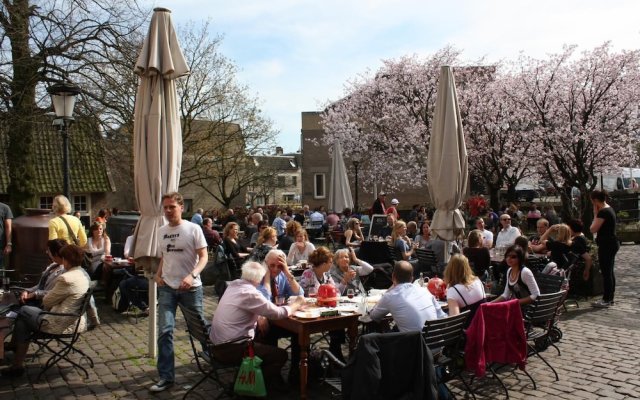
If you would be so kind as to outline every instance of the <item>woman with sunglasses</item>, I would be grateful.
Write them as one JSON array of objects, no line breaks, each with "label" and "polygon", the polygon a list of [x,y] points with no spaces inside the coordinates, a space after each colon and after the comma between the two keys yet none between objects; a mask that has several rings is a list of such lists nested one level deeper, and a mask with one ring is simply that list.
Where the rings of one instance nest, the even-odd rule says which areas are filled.
[{"label": "woman with sunglasses", "polygon": [[505,251],[505,261],[508,267],[504,292],[492,302],[498,302],[515,299],[518,299],[521,306],[526,305],[531,303],[540,295],[540,291],[533,274],[531,270],[524,265],[526,260],[524,251],[520,246],[512,245]]},{"label": "woman with sunglasses", "polygon": [[360,225],[360,221],[356,218],[350,218],[347,223],[346,226],[347,229],[344,234],[345,236],[345,243],[347,247],[356,247],[360,245],[364,238]]}]

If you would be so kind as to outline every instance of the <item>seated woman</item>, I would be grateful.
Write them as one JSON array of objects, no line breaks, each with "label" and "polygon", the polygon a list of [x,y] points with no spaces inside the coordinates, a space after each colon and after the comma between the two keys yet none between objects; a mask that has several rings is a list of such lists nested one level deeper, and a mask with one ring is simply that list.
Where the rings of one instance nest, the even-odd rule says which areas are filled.
[{"label": "seated woman", "polygon": [[287,257],[287,265],[296,265],[299,261],[304,260],[308,260],[310,254],[315,250],[315,246],[309,241],[307,233],[304,228],[300,228],[297,232],[295,236],[295,241],[289,250]]},{"label": "seated woman", "polygon": [[238,267],[242,264],[243,260],[239,253],[248,253],[248,249],[240,243],[238,238],[239,234],[239,225],[234,222],[228,222],[225,226],[223,233],[223,244],[225,251],[225,255],[231,258],[235,261],[235,265]]},{"label": "seated woman", "polygon": [[402,260],[411,262],[415,260],[415,256],[414,256],[417,246],[413,244],[411,240],[406,235],[407,228],[405,223],[403,221],[399,221],[394,223],[393,231],[391,237],[391,243],[396,249],[402,257]]},{"label": "seated woman", "polygon": [[104,230],[104,224],[99,222],[95,222],[91,225],[85,251],[91,256],[91,263],[90,270],[88,272],[92,280],[98,280],[104,283],[107,282],[110,275],[110,268],[105,268],[102,260],[103,256],[111,255],[111,243],[109,238]]},{"label": "seated woman", "polygon": [[353,289],[355,294],[364,292],[364,288],[359,277],[368,275],[373,271],[373,267],[368,263],[358,259],[353,248],[347,249],[340,249],[335,252],[333,265],[330,272],[333,279],[337,284],[338,291],[342,296],[346,295],[348,289]]},{"label": "seated woman", "polygon": [[520,246],[512,245],[505,251],[505,260],[508,266],[506,281],[504,292],[492,302],[499,302],[514,299],[519,299],[520,306],[532,303],[540,294],[538,286],[531,270],[525,266],[525,252]]},{"label": "seated woman", "polygon": [[278,248],[287,253],[290,249],[292,245],[295,241],[296,234],[302,227],[300,223],[292,219],[286,223],[285,228],[285,234],[279,240],[278,244]]},{"label": "seated woman", "polygon": [[469,310],[470,314],[464,326],[468,327],[472,320],[479,305],[486,302],[485,295],[484,286],[478,277],[474,275],[469,265],[469,261],[464,255],[454,254],[447,265],[444,272],[444,280],[448,287],[447,294],[448,312],[449,316],[454,316],[464,311]]},{"label": "seated woman", "polygon": [[64,239],[54,239],[47,242],[47,254],[52,262],[43,272],[37,285],[26,289],[20,294],[20,303],[38,307],[42,307],[42,300],[47,293],[54,287],[56,278],[65,271],[60,254],[60,250],[68,244]]},{"label": "seated woman", "polygon": [[[333,260],[333,255],[329,249],[325,247],[319,247],[311,253],[308,260],[312,267],[304,271],[299,284],[304,291],[305,296],[309,296],[309,291],[312,287],[317,292],[321,284],[328,284],[334,286],[339,291],[338,287],[329,272],[332,266]],[[329,350],[339,359],[343,362],[344,358],[342,351],[341,346],[345,339],[345,334],[344,330],[335,330],[329,332],[330,343]]]},{"label": "seated woman", "polygon": [[572,244],[571,248],[571,252],[581,257],[584,263],[583,280],[588,281],[593,262],[590,253],[590,246],[583,232],[584,226],[580,219],[570,220],[567,224],[570,227]]},{"label": "seated woman", "polygon": [[360,221],[356,218],[350,218],[347,223],[346,227],[346,231],[344,232],[345,240],[345,245],[349,247],[355,247],[359,246],[362,241],[364,240],[364,236],[360,227]]},{"label": "seated woman", "polygon": [[277,241],[277,234],[275,229],[271,227],[268,227],[262,230],[257,241],[257,245],[252,251],[249,258],[254,261],[260,262],[264,261],[267,253],[272,249],[276,247]]},{"label": "seated woman", "polygon": [[308,260],[312,267],[304,271],[300,280],[300,286],[302,287],[305,296],[309,296],[309,289],[312,288],[318,289],[323,284],[329,284],[337,287],[329,272],[332,265],[333,255],[330,250],[325,247],[319,247],[311,253]]},{"label": "seated woman", "polygon": [[[1,371],[2,376],[16,377],[24,374],[24,362],[28,347],[31,334],[39,328],[46,332],[53,333],[71,333],[75,328],[77,321],[66,317],[49,316],[40,314],[43,310],[60,313],[76,313],[80,310],[85,295],[89,288],[89,280],[86,273],[81,266],[84,256],[84,249],[75,245],[67,245],[60,250],[60,257],[65,270],[55,281],[55,286],[43,297],[43,309],[30,306],[23,306],[15,322],[12,338],[12,341],[15,345],[15,353],[13,362],[11,366]],[[85,316],[81,316],[80,330],[86,330]]]},{"label": "seated woman", "polygon": [[471,231],[468,236],[468,247],[463,248],[463,253],[471,264],[474,274],[479,277],[483,277],[491,264],[491,257],[489,248],[483,246],[483,233],[479,230],[476,229]]},{"label": "seated woman", "polygon": [[555,268],[560,269],[565,269],[568,265],[570,253],[572,248],[571,231],[568,225],[564,224],[557,224],[551,226],[540,238],[540,243],[534,250],[537,248],[543,251],[549,251],[551,260],[547,265],[542,272],[545,273],[551,273]]},{"label": "seated woman", "polygon": [[416,235],[414,241],[420,249],[425,249],[427,245],[427,243],[431,240],[431,236],[429,223],[425,221],[424,223],[423,221],[421,228],[420,233]]}]

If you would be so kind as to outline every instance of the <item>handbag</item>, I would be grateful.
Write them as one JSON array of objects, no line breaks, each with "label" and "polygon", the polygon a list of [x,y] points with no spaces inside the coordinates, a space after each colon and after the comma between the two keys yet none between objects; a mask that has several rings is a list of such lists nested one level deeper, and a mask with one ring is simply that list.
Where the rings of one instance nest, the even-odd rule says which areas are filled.
[{"label": "handbag", "polygon": [[[91,271],[92,259],[93,258],[91,254],[85,251],[81,267],[87,271]],[[79,246],[80,244],[78,239],[66,219],[61,216],[57,218],[59,218],[63,221],[67,228],[69,235],[73,241],[75,245]]]},{"label": "handbag", "polygon": [[248,346],[241,364],[235,381],[234,388],[234,393],[241,396],[260,397],[265,397],[267,393],[262,372],[260,365],[262,361],[259,357],[255,356],[254,351],[253,342],[249,340]]}]

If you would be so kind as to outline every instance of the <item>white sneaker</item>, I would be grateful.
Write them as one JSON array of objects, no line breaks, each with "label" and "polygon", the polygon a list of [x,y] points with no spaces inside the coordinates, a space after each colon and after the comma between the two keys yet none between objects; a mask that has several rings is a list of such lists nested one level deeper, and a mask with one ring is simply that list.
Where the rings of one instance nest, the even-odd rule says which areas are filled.
[{"label": "white sneaker", "polygon": [[172,386],[174,382],[162,379],[158,382],[150,387],[149,390],[152,392],[161,392],[167,389]]},{"label": "white sneaker", "polygon": [[594,302],[590,305],[595,308],[608,308],[611,306],[611,302],[609,302],[602,300],[598,300],[600,301]]}]

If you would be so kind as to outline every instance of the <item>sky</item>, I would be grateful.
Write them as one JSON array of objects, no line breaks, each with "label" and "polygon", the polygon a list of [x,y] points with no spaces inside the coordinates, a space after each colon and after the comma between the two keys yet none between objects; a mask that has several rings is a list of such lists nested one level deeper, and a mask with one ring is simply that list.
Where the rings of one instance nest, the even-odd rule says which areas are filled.
[{"label": "sky", "polygon": [[278,143],[287,152],[299,151],[300,146],[301,112],[321,110],[325,105],[344,96],[346,83],[369,71],[376,71],[385,59],[394,59],[407,55],[426,56],[450,44],[463,51],[462,59],[470,61],[483,57],[490,62],[515,59],[521,54],[541,58],[560,51],[564,45],[578,45],[578,51],[591,49],[610,40],[615,50],[640,48],[640,1],[595,0],[499,0],[436,1],[428,0],[334,0],[315,1],[299,0],[150,0],[150,5],[170,8],[175,25],[209,20],[214,34],[224,35],[221,51],[239,67],[238,80],[260,99],[265,116],[271,119],[279,132]]}]

